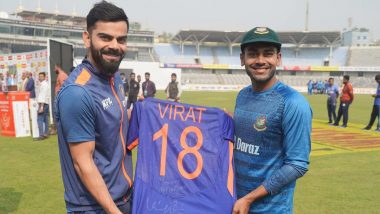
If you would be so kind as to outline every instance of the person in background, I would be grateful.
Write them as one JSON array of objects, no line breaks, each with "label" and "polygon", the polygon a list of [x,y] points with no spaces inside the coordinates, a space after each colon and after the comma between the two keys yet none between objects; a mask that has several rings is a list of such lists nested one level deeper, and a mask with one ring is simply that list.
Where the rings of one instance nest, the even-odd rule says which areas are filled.
[{"label": "person in background", "polygon": [[28,81],[27,74],[27,72],[23,72],[21,78],[22,81],[20,85],[19,86],[19,91],[25,91],[25,87]]},{"label": "person in background", "polygon": [[38,90],[37,96],[38,110],[37,123],[38,121],[39,137],[35,140],[43,140],[47,138],[48,136],[49,122],[48,124],[49,106],[49,85],[46,79],[46,75],[44,72],[40,72],[39,75],[39,80],[40,84]]},{"label": "person in background", "polygon": [[140,91],[140,84],[135,79],[135,73],[132,72],[130,75],[129,90],[129,94],[127,104],[127,108],[130,109],[134,104],[137,100],[139,91]]},{"label": "person in background", "polygon": [[150,97],[154,97],[156,93],[156,90],[155,83],[150,80],[150,74],[151,73],[147,72],[145,74],[145,82],[142,83],[142,87],[143,97],[146,98]]},{"label": "person in background", "polygon": [[126,101],[128,98],[129,90],[129,86],[128,81],[126,77],[125,73],[120,73],[121,78],[123,82],[123,88]]},{"label": "person in background", "polygon": [[326,92],[328,97],[327,102],[327,106],[328,116],[329,122],[327,123],[332,124],[336,119],[336,109],[337,99],[339,96],[339,89],[337,85],[335,84],[334,83],[334,78],[329,78],[328,83],[329,83],[326,88]]},{"label": "person in background", "polygon": [[138,100],[140,100],[144,98],[143,96],[142,87],[142,82],[141,75],[138,74],[137,77],[137,81],[139,84],[139,85]]},{"label": "person in background", "polygon": [[34,81],[32,72],[27,72],[26,74],[28,78],[28,81],[25,86],[25,91],[31,92],[30,93],[30,99],[32,99],[36,98],[35,87],[35,83]]},{"label": "person in background", "polygon": [[313,84],[312,80],[309,80],[309,82],[307,84],[308,95],[312,95],[313,91]]},{"label": "person in background", "polygon": [[6,91],[4,89],[5,86],[4,77],[3,73],[0,73],[0,92]]},{"label": "person in background", "polygon": [[54,71],[57,75],[55,87],[55,97],[62,86],[64,82],[68,77],[68,76],[64,70],[58,65],[55,65],[54,70]]},{"label": "person in background", "polygon": [[165,90],[165,91],[167,98],[167,100],[176,102],[180,102],[180,98],[182,93],[181,85],[177,80],[177,75],[174,73],[172,73],[171,76],[171,83],[170,81]]},{"label": "person in background", "polygon": [[341,127],[341,128],[345,128],[347,127],[348,119],[349,106],[352,104],[354,97],[352,84],[349,82],[350,76],[348,75],[344,75],[343,80],[343,84],[344,84],[341,95],[340,100],[340,105],[339,107],[337,119],[335,121],[334,126],[339,126],[339,123],[342,116],[343,116],[343,123]]},{"label": "person in background", "polygon": [[368,124],[364,129],[366,130],[370,130],[376,119],[376,118],[378,119],[377,128],[374,130],[380,132],[380,74],[378,74],[375,76],[375,80],[377,83],[378,84],[376,94],[373,94],[372,97],[374,97],[374,101],[373,108],[371,113],[370,120]]}]

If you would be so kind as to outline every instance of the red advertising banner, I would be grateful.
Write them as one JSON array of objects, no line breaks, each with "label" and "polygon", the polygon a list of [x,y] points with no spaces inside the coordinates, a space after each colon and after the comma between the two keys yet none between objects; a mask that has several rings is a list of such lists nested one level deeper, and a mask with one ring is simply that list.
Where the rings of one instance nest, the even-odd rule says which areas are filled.
[{"label": "red advertising banner", "polygon": [[[29,92],[10,92],[6,93],[0,93],[0,134],[3,136],[16,136],[16,132],[15,125],[13,110],[13,102],[24,101],[29,101]],[[18,122],[20,121],[15,121]]]}]

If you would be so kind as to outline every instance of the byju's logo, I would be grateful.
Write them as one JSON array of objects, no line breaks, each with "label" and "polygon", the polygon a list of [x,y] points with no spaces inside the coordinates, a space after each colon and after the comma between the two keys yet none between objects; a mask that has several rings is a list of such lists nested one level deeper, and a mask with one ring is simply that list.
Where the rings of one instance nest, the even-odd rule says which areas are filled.
[{"label": "byju's logo", "polygon": [[113,103],[112,102],[111,98],[107,97],[109,98],[107,98],[103,100],[102,101],[103,109],[105,110],[112,106]]}]

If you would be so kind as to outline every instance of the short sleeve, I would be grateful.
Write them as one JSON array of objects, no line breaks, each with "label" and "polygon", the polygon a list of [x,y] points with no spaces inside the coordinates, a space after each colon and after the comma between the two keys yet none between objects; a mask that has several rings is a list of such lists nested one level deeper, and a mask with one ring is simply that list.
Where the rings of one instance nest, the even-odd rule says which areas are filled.
[{"label": "short sleeve", "polygon": [[311,148],[311,134],[312,112],[310,106],[306,100],[302,95],[298,94],[293,94],[286,100],[285,105],[284,119],[282,124],[283,128],[283,135],[284,141],[283,145],[285,152],[285,164],[293,165],[307,169],[309,162],[309,156]]},{"label": "short sleeve", "polygon": [[61,126],[64,137],[68,143],[74,143],[91,141],[95,141],[95,113],[93,99],[89,94],[83,87],[75,85],[70,85],[63,89],[57,98],[57,105],[58,115],[57,119]]},{"label": "short sleeve", "polygon": [[224,112],[223,113],[223,135],[224,139],[228,140],[232,142],[234,142],[234,124],[233,120],[229,115]]},{"label": "short sleeve", "polygon": [[143,102],[139,101],[134,104],[129,123],[129,128],[127,136],[127,146],[130,150],[134,148],[138,143],[139,134],[140,118],[141,113],[142,103]]}]

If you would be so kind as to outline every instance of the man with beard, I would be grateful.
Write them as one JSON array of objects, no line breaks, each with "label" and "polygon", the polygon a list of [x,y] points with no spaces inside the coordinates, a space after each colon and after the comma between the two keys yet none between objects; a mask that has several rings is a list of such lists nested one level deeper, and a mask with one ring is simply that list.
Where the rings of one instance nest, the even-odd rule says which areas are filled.
[{"label": "man with beard", "polygon": [[165,90],[165,91],[167,98],[169,101],[180,102],[180,98],[182,93],[181,85],[180,83],[175,80],[177,80],[177,76],[176,73],[172,73],[171,76],[171,82],[169,82]]},{"label": "man with beard", "polygon": [[145,74],[145,79],[146,81],[142,83],[142,90],[143,96],[144,98],[153,97],[155,96],[156,90],[155,84],[154,82],[150,80],[150,74],[151,73],[147,72]]},{"label": "man with beard", "polygon": [[126,50],[128,28],[129,24],[128,19],[123,9],[105,1],[103,1],[94,5],[86,17],[87,29],[83,34],[83,41],[88,50],[87,57],[72,72],[57,95],[56,102],[57,111],[56,116],[58,132],[59,150],[64,188],[67,213],[130,213],[130,200],[132,181],[132,165],[131,152],[127,150],[126,139],[128,127],[128,120],[126,104],[123,92],[123,84],[118,69]]},{"label": "man with beard", "polygon": [[134,104],[137,100],[138,95],[140,88],[140,84],[135,79],[135,73],[132,72],[130,75],[129,89],[129,93],[127,105],[127,108],[130,109],[130,107],[134,105]]},{"label": "man with beard", "polygon": [[233,208],[233,214],[260,213],[292,213],[293,205],[293,196],[296,179],[304,175],[308,169],[311,140],[310,138],[312,114],[309,104],[301,94],[288,86],[278,81],[275,75],[277,66],[281,65],[281,44],[277,35],[274,31],[266,27],[256,27],[245,34],[242,40],[240,57],[242,66],[245,66],[246,71],[253,84],[241,90],[237,97],[234,115],[235,131],[235,146],[234,157],[237,192],[238,199]]}]

